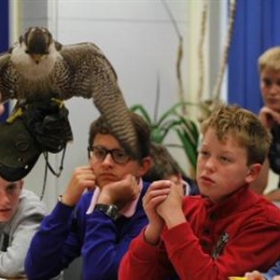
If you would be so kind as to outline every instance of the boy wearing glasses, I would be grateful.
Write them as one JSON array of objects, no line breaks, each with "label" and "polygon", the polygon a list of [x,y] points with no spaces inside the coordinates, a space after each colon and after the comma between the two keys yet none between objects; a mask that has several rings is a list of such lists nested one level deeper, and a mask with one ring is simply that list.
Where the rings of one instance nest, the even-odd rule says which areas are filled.
[{"label": "boy wearing glasses", "polygon": [[40,229],[33,239],[26,259],[25,266],[28,279],[49,279],[60,274],[74,259],[81,255],[83,260],[83,279],[88,280],[109,279],[118,279],[117,274],[120,261],[131,241],[148,222],[142,206],[142,198],[148,188],[148,183],[142,181],[141,177],[149,170],[151,163],[150,154],[150,130],[148,124],[138,115],[134,113],[129,113],[137,133],[141,157],[137,159],[131,158],[120,145],[116,138],[112,135],[103,118],[100,117],[90,125],[88,145],[89,165],[76,168],[67,188],[50,215],[45,218]]}]

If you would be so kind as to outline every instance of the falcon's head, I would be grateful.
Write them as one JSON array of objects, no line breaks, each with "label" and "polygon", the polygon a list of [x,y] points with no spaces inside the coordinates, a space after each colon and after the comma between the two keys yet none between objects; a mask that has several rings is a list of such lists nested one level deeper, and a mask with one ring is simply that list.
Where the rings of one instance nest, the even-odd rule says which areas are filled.
[{"label": "falcon's head", "polygon": [[49,54],[49,50],[50,46],[54,41],[51,33],[46,28],[34,27],[30,27],[24,34],[20,36],[19,41],[20,44],[24,43],[26,46],[25,53],[26,53],[31,56],[32,59],[38,64],[42,58],[44,56]]}]

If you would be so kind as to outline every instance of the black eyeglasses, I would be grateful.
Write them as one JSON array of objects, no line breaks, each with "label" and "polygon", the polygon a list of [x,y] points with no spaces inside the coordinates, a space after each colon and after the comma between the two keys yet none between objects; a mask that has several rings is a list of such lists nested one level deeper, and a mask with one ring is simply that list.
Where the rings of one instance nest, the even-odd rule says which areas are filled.
[{"label": "black eyeglasses", "polygon": [[98,160],[102,161],[106,158],[107,154],[110,154],[114,162],[118,164],[125,164],[130,160],[130,156],[125,153],[125,151],[118,149],[114,149],[110,150],[105,148],[106,147],[98,146],[90,146],[87,148],[88,152],[88,157],[89,159],[94,158]]}]

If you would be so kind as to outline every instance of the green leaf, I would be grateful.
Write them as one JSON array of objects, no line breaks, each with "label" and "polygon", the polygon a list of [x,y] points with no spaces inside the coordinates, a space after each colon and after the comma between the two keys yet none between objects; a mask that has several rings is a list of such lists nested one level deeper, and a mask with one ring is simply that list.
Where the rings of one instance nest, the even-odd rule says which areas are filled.
[{"label": "green leaf", "polygon": [[158,123],[159,125],[166,119],[170,116],[175,115],[177,114],[176,110],[181,107],[188,105],[195,105],[195,103],[187,102],[180,102],[178,103],[177,103],[170,108],[170,109],[166,111],[167,112],[163,114],[161,118],[159,118]]},{"label": "green leaf", "polygon": [[140,113],[148,123],[150,126],[152,123],[151,119],[146,109],[140,104],[137,104],[133,106],[129,109],[134,112],[135,112],[139,111]]},{"label": "green leaf", "polygon": [[196,168],[197,156],[197,149],[192,146],[185,136],[185,135],[180,129],[176,129],[178,135],[183,145],[185,153],[189,159],[190,163],[193,168]]},{"label": "green leaf", "polygon": [[196,123],[178,111],[178,110],[184,106],[192,106],[197,104],[189,102],[179,102],[174,105],[169,109],[160,117],[158,121],[153,122],[147,111],[141,104],[136,104],[129,109],[134,112],[139,112],[147,122],[150,125],[152,141],[158,143],[163,143],[167,135],[173,131],[178,137],[181,145],[173,144],[168,144],[174,146],[179,147],[184,150],[185,154],[189,160],[191,166],[194,170],[196,167],[197,157],[198,153],[197,150],[199,142],[199,131]]}]

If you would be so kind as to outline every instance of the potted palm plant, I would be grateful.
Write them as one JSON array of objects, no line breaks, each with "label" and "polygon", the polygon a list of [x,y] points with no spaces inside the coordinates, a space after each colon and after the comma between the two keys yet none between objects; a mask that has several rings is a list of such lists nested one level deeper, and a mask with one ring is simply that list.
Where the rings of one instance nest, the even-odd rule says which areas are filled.
[{"label": "potted palm plant", "polygon": [[[170,108],[159,117],[155,113],[153,119],[143,105],[137,104],[131,107],[130,110],[140,114],[147,122],[151,128],[152,141],[156,143],[164,144],[166,146],[179,148],[183,150],[186,156],[189,161],[192,171],[194,171],[196,167],[197,157],[197,151],[199,140],[199,130],[197,124],[192,120],[184,115],[180,111],[184,106],[195,105],[195,104],[188,102],[178,102]],[[171,133],[175,133],[177,136],[180,144],[176,143],[166,143],[166,137]],[[156,102],[155,112],[157,112],[158,102]],[[183,167],[182,170],[186,170]]]}]

